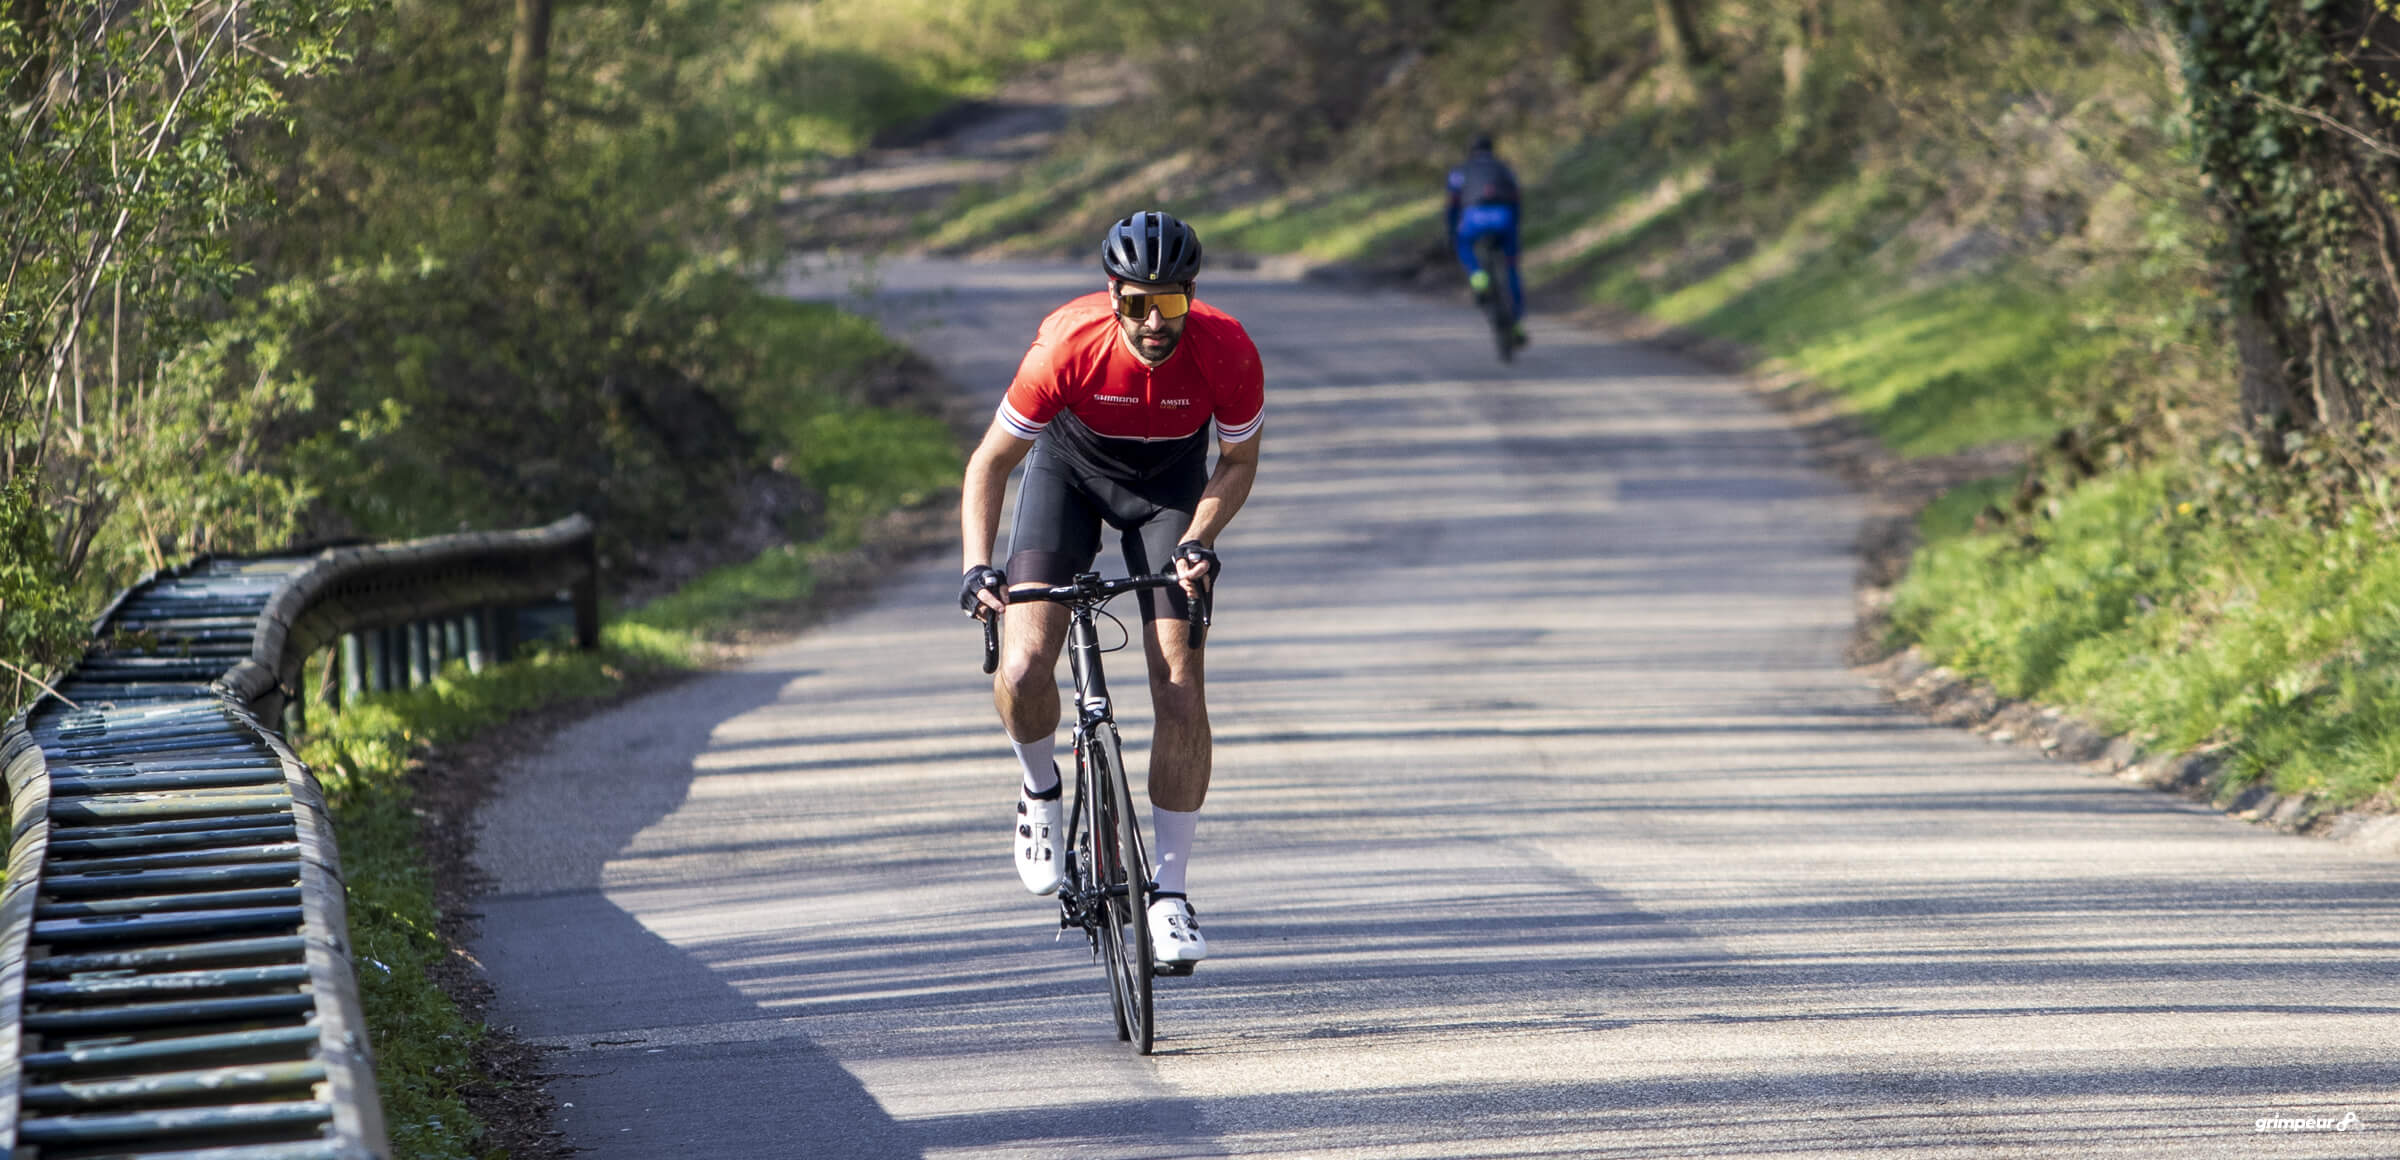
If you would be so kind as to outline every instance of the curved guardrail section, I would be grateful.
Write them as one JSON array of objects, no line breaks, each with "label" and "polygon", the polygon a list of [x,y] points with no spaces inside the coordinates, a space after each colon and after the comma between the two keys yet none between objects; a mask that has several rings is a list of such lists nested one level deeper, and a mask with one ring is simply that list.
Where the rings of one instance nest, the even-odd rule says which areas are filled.
[{"label": "curved guardrail section", "polygon": [[356,1160],[389,1156],[348,946],[344,891],[323,792],[274,725],[295,717],[301,671],[311,654],[340,642],[345,659],[376,652],[359,642],[398,632],[418,642],[492,629],[491,609],[537,603],[571,592],[578,643],[596,644],[598,624],[591,524],[579,515],[535,531],[447,536],[392,546],[335,548],[311,555],[198,561],[154,576],[119,596],[95,626],[95,647],[56,689],[10,722],[0,743],[12,819],[7,883],[0,891],[0,1160],[150,1157],[219,1160]]}]

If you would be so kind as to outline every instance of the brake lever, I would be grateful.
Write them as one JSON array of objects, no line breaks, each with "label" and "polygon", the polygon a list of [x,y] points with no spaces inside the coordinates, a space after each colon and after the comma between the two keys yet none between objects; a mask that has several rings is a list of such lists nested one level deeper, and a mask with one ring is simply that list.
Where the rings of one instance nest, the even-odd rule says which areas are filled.
[{"label": "brake lever", "polygon": [[987,609],[979,619],[984,628],[984,656],[982,668],[984,673],[991,674],[996,672],[999,649],[998,630],[998,614]]}]

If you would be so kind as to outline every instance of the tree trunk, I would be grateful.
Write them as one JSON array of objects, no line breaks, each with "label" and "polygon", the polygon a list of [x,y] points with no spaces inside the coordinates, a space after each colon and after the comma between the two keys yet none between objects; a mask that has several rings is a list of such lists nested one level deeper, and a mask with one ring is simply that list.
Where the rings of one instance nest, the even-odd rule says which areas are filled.
[{"label": "tree trunk", "polygon": [[2274,332],[2264,318],[2260,304],[2254,300],[2236,303],[2231,315],[2232,332],[2239,361],[2239,404],[2244,428],[2262,439],[2280,426],[2297,420],[2286,361]]},{"label": "tree trunk", "polygon": [[1706,63],[1707,55],[1699,34],[1694,10],[1697,0],[1654,0],[1663,57],[1690,75],[1696,76],[1698,69]]},{"label": "tree trunk", "polygon": [[1791,14],[1788,33],[1781,60],[1784,98],[1787,103],[1798,100],[1805,90],[1809,66],[1824,36],[1825,20],[1819,0],[1802,0]]},{"label": "tree trunk", "polygon": [[516,15],[498,138],[497,170],[501,180],[520,183],[529,181],[537,170],[543,127],[541,107],[544,93],[553,0],[516,0]]},{"label": "tree trunk", "polygon": [[1701,70],[1706,61],[1706,53],[1698,33],[1694,8],[1699,0],[1653,0],[1660,60],[1659,78],[1661,99],[1669,103],[1681,103],[1701,96]]}]

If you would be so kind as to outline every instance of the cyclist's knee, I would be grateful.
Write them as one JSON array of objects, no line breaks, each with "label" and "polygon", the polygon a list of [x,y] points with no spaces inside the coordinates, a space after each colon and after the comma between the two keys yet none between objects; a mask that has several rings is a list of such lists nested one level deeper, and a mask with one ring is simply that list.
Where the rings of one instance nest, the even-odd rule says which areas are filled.
[{"label": "cyclist's knee", "polygon": [[1035,695],[1045,688],[1056,688],[1056,654],[1054,650],[1046,653],[1040,647],[1016,646],[1003,648],[996,678],[1015,698]]},{"label": "cyclist's knee", "polygon": [[[1018,665],[1008,665],[1004,664],[998,673],[998,679],[1008,697],[1012,700],[1022,700],[1039,692],[1042,686],[1042,680],[1030,664]],[[1047,679],[1054,685],[1056,680],[1054,675]]]}]

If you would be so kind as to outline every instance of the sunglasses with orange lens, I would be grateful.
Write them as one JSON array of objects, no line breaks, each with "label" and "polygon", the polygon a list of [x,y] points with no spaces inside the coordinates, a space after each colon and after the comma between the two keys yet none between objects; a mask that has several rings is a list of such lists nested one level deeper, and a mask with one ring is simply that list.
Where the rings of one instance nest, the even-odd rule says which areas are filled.
[{"label": "sunglasses with orange lens", "polygon": [[1154,307],[1165,319],[1183,317],[1190,308],[1190,295],[1174,291],[1173,293],[1122,293],[1117,297],[1116,308],[1118,313],[1128,319],[1136,320],[1145,319]]}]

